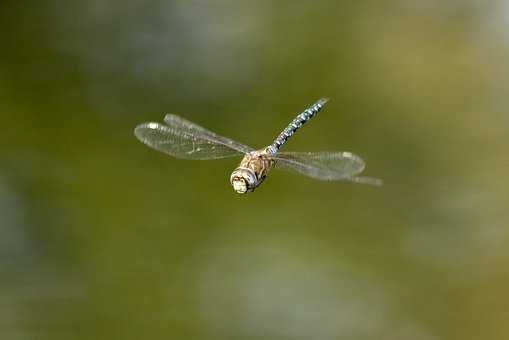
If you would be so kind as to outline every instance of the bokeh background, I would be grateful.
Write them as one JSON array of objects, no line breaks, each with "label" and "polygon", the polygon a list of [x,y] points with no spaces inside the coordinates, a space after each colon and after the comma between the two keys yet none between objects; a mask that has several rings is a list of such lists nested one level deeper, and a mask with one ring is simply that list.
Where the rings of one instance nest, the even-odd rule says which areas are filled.
[{"label": "bokeh background", "polygon": [[[315,339],[450,340],[509,339],[509,199],[508,184],[509,5],[508,1],[452,0],[284,1],[102,0],[80,1],[15,1],[0,3],[0,339]],[[165,113],[176,113],[224,135],[259,148],[269,143],[296,114],[322,95],[332,98],[328,105],[285,146],[286,151],[348,150],[360,154],[368,164],[366,175],[383,178],[386,184],[381,188],[338,182],[321,182],[275,170],[254,194],[236,195],[229,184],[229,175],[240,159],[209,161],[180,161],[148,148],[134,139],[133,128],[144,121],[161,121]]]}]

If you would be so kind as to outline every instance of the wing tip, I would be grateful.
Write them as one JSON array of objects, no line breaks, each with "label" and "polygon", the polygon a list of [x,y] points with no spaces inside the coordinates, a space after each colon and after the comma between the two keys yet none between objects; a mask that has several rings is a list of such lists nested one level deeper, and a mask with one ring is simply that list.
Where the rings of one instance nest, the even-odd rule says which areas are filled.
[{"label": "wing tip", "polygon": [[145,142],[144,133],[148,130],[156,130],[160,129],[161,125],[161,124],[154,122],[147,122],[138,125],[135,127],[133,132],[134,134],[140,141]]},{"label": "wing tip", "polygon": [[373,186],[380,187],[384,185],[384,181],[381,179],[369,177],[351,177],[353,178],[349,178],[349,180],[356,183],[372,185]]}]

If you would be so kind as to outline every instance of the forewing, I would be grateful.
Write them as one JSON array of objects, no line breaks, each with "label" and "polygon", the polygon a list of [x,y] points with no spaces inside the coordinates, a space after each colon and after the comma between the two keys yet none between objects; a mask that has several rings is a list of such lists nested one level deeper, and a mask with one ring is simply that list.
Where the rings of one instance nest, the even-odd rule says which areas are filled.
[{"label": "forewing", "polygon": [[310,177],[320,180],[343,180],[375,185],[381,185],[381,181],[377,179],[365,177],[355,177],[365,169],[365,162],[358,156],[349,152],[317,152],[313,153],[309,152],[281,152],[272,156],[276,161],[275,167],[285,170],[295,171],[304,175]]},{"label": "forewing", "polygon": [[164,121],[168,126],[177,130],[187,131],[189,133],[195,135],[199,135],[206,138],[210,140],[244,153],[248,153],[255,150],[243,144],[230,139],[219,135],[185,119],[179,116],[172,114],[166,114]]},{"label": "forewing", "polygon": [[189,122],[193,128],[180,127],[176,125],[168,126],[158,123],[150,122],[138,125],[135,129],[134,134],[141,142],[157,150],[178,158],[199,160],[216,159],[235,156],[242,155],[244,148],[239,148],[235,145],[228,143],[228,139],[216,135],[200,127]]}]

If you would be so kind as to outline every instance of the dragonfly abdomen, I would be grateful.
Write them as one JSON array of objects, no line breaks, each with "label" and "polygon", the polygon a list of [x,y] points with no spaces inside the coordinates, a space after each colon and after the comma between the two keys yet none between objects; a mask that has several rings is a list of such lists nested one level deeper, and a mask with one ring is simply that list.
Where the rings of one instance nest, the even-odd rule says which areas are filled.
[{"label": "dragonfly abdomen", "polygon": [[276,153],[283,144],[303,125],[320,111],[328,100],[329,99],[323,98],[313,104],[297,116],[279,135],[274,141],[267,149],[269,153]]}]

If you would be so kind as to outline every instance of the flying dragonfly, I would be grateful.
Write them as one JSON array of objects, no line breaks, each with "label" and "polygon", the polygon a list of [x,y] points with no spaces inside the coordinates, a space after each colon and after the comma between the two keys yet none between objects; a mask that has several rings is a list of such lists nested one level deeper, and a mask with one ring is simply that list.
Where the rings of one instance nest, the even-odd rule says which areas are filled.
[{"label": "flying dragonfly", "polygon": [[380,179],[357,176],[365,169],[365,163],[360,157],[350,152],[327,151],[319,152],[278,152],[284,143],[304,124],[317,114],[327,102],[328,98],[322,98],[310,106],[296,117],[278,136],[269,146],[257,150],[228,138],[221,136],[183,118],[172,114],[167,114],[164,119],[165,124],[149,122],[138,125],[134,131],[135,136],[143,143],[159,151],[181,159],[202,160],[217,159],[236,156],[244,156],[240,164],[232,173],[229,181],[237,193],[247,193],[253,191],[264,181],[269,171],[273,168],[293,171],[315,179],[333,181],[340,180],[379,186],[383,183]]}]

